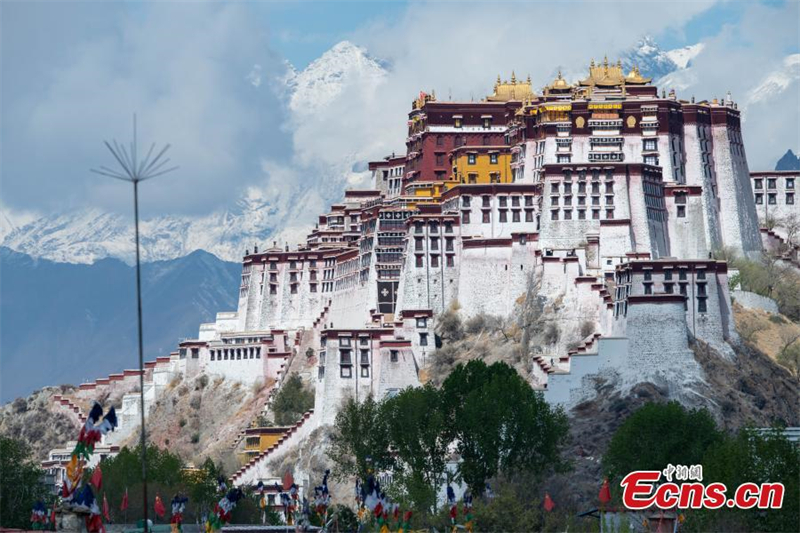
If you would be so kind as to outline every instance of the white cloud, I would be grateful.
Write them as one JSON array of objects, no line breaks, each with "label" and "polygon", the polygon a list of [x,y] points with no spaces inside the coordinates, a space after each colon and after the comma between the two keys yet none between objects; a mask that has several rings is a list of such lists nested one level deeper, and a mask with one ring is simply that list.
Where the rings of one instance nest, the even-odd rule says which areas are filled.
[{"label": "white cloud", "polygon": [[[129,210],[130,192],[115,181],[99,179],[87,169],[112,162],[100,141],[110,136],[126,142],[131,136],[131,114],[137,111],[143,140],[173,144],[172,156],[181,171],[147,184],[143,194],[147,195],[146,207],[155,211],[202,213],[235,199],[243,186],[260,178],[258,155],[280,155],[288,145],[273,125],[282,123],[282,104],[260,81],[283,74],[285,67],[268,47],[265,33],[242,4],[148,4],[130,12],[119,13],[122,6],[95,4],[96,11],[111,10],[113,23],[96,34],[82,36],[71,46],[69,55],[53,66],[46,79],[16,79],[10,82],[24,86],[28,93],[4,109],[4,180],[8,194],[23,205],[38,202],[41,207],[62,207],[65,202]],[[36,25],[37,6],[5,14],[3,24]],[[255,63],[261,66],[257,84],[247,78]],[[24,36],[17,45],[25,46]]]}]

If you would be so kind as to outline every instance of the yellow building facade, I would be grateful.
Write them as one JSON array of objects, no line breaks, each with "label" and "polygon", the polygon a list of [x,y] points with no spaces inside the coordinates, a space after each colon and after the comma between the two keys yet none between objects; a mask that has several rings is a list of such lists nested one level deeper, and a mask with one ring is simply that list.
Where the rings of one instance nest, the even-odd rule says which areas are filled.
[{"label": "yellow building facade", "polygon": [[508,146],[462,146],[452,151],[450,156],[453,170],[452,175],[455,183],[475,184],[504,183],[511,183],[513,179],[510,165],[512,157]]},{"label": "yellow building facade", "polygon": [[289,427],[252,427],[245,430],[245,443],[244,450],[241,455],[240,459],[244,464],[251,458],[268,449],[278,442],[283,435],[288,431]]}]

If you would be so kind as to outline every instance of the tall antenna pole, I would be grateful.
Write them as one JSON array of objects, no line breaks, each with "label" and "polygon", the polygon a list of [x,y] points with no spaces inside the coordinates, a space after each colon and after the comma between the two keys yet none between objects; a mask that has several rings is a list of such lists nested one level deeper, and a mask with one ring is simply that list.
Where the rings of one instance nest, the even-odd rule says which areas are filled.
[{"label": "tall antenna pole", "polygon": [[129,151],[121,144],[113,139],[113,145],[107,141],[103,141],[119,165],[121,171],[102,166],[97,169],[91,169],[93,173],[132,183],[134,195],[134,206],[136,265],[137,322],[138,328],[138,353],[140,384],[140,411],[141,421],[140,438],[142,477],[144,533],[148,533],[148,506],[145,415],[143,341],[140,248],[138,194],[138,186],[140,182],[174,171],[179,167],[166,167],[171,159],[163,157],[171,146],[166,144],[151,160],[155,147],[153,142],[145,157],[140,161],[137,149],[137,125],[136,114],[133,114],[133,139]]}]

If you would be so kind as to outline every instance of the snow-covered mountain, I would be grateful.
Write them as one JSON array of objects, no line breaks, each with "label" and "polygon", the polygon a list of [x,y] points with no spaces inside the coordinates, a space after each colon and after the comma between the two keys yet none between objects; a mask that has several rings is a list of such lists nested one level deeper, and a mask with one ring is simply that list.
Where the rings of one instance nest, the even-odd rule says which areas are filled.
[{"label": "snow-covered mountain", "polygon": [[291,89],[289,108],[296,113],[305,113],[314,111],[331,103],[344,89],[349,81],[356,80],[361,84],[372,86],[382,81],[386,75],[385,63],[368,55],[365,49],[347,41],[341,41],[308,65],[304,70],[297,72],[290,64],[290,73],[285,82]]},{"label": "snow-covered mountain", "polygon": [[[268,187],[248,189],[235,206],[200,217],[165,215],[143,220],[141,225],[142,257],[144,261],[168,260],[184,256],[196,250],[204,250],[228,261],[240,261],[244,252],[255,245],[294,244],[302,241],[319,213],[330,203],[339,200],[345,187],[362,185],[367,174],[352,154],[342,154],[341,162],[315,169],[315,187],[302,187],[295,183],[297,170],[264,163],[265,172],[272,178]],[[7,210],[0,210],[0,244],[21,253],[58,262],[89,264],[104,258],[118,258],[130,264],[135,258],[131,217],[87,208],[73,211],[20,220],[10,216]],[[299,122],[307,118],[309,112],[329,106],[355,80],[363,91],[382,81],[386,73],[384,63],[367,55],[364,49],[345,41],[336,45],[300,72],[287,63],[287,75],[284,79],[286,103],[292,121]],[[245,81],[257,87],[261,84],[261,70],[255,66]]]},{"label": "snow-covered mountain", "polygon": [[699,43],[687,46],[669,51],[664,54],[675,64],[678,69],[684,69],[688,68],[695,57],[702,52],[705,46],[704,43]]},{"label": "snow-covered mountain", "polygon": [[[166,215],[141,221],[142,260],[147,262],[179,258],[197,250],[204,250],[228,261],[240,261],[246,249],[252,249],[254,245],[276,241],[282,243],[298,243],[309,227],[305,225],[283,225],[280,232],[274,229],[285,220],[281,211],[254,191],[241,199],[235,209],[219,211],[204,217],[193,218]],[[2,245],[30,256],[63,263],[90,264],[105,258],[117,258],[131,264],[135,257],[132,225],[129,217],[92,208],[87,208],[39,218],[21,227],[12,229],[2,240]]]},{"label": "snow-covered mountain", "polygon": [[777,95],[784,92],[793,84],[800,80],[800,54],[792,54],[783,59],[781,66],[770,73],[756,86],[747,95],[746,103],[751,104],[771,100]]},{"label": "snow-covered mountain", "polygon": [[643,75],[651,77],[656,80],[680,68],[671,57],[675,51],[669,52],[662,50],[654,39],[650,36],[646,35],[639,40],[630,50],[623,54],[621,60],[626,71],[635,65],[639,68]]}]

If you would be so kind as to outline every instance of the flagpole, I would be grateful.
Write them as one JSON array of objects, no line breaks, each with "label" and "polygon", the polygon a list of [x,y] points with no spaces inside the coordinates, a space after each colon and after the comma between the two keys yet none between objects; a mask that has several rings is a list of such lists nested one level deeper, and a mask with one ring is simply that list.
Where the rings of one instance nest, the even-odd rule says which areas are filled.
[{"label": "flagpole", "polygon": [[145,411],[143,343],[140,247],[139,222],[138,189],[139,182],[162,175],[177,169],[177,167],[165,168],[170,159],[163,157],[170,147],[168,143],[156,156],[151,158],[155,148],[153,143],[143,160],[138,158],[137,133],[137,123],[135,113],[133,119],[133,140],[129,151],[124,144],[118,144],[115,139],[112,144],[105,140],[105,145],[118,163],[121,170],[116,170],[103,166],[98,169],[92,169],[92,172],[133,184],[136,268],[137,321],[138,343],[138,355],[140,383],[140,440],[141,454],[144,533],[148,533],[148,505]]}]

